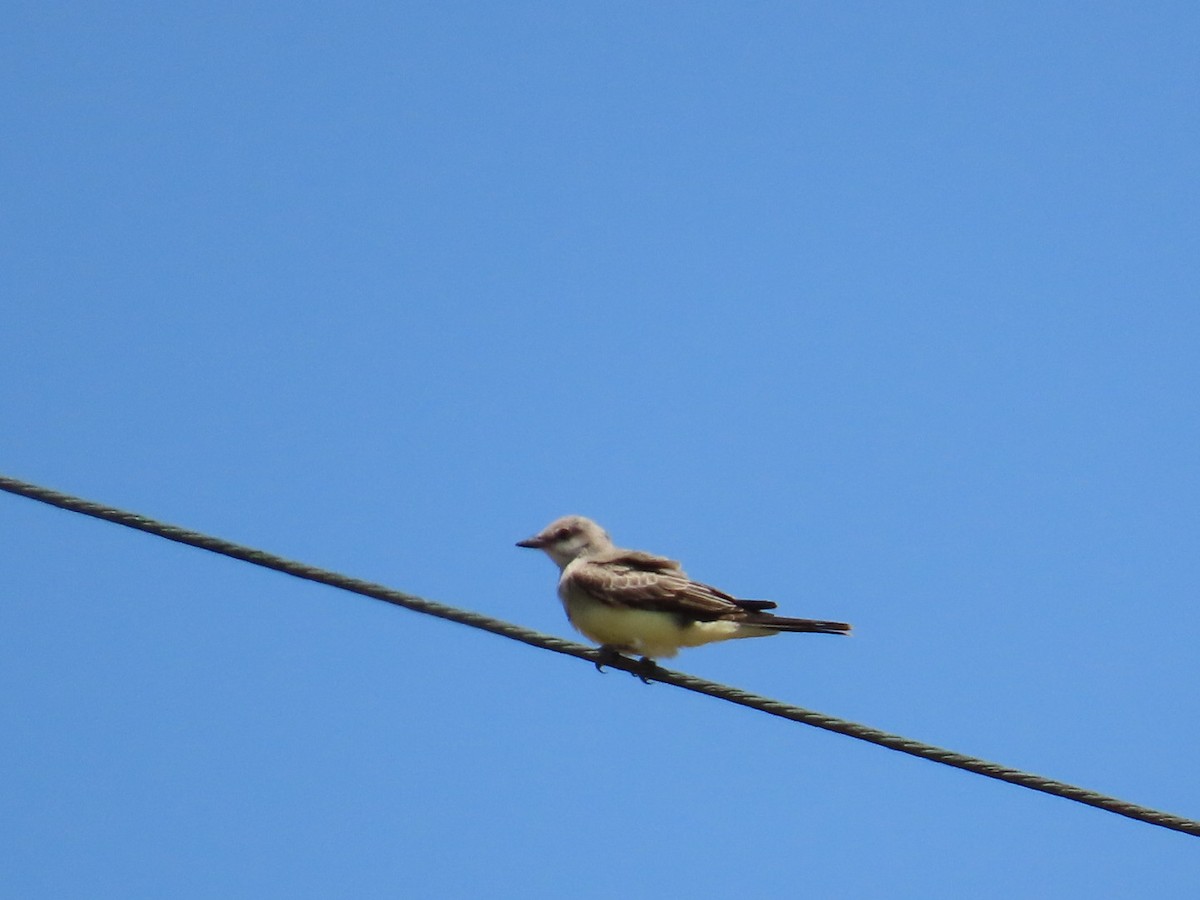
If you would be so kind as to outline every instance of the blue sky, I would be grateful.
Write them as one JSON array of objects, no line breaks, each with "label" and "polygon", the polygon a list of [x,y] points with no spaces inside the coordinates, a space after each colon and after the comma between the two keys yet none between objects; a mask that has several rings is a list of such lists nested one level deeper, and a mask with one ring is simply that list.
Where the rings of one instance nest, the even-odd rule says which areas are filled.
[{"label": "blue sky", "polygon": [[[793,614],[853,621],[853,640],[791,635],[692,650],[676,662],[686,671],[1184,815],[1200,816],[1195,766],[1200,576],[1200,352],[1198,7],[1188,3],[1014,4],[226,4],[183,6],[9,3],[0,44],[0,284],[6,312],[0,334],[0,471],[560,635],[572,634],[553,593],[554,567],[512,544],[568,511],[596,517],[622,543],[680,557],[692,575]],[[730,897],[1193,897],[1200,870],[1195,839],[655,685],[22,500],[0,495],[3,563],[0,644],[1,887],[16,897]]]}]

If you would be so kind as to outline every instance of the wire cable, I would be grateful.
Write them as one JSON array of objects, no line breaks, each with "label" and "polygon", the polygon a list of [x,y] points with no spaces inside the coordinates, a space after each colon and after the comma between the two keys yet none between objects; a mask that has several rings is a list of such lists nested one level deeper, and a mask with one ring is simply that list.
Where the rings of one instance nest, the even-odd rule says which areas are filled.
[{"label": "wire cable", "polygon": [[320,568],[26,482],[0,475],[1,490],[70,511],[107,521],[311,581],[317,582],[506,637],[533,646],[626,671],[633,674],[753,709],[777,717],[831,731],[917,757],[1087,805],[1136,820],[1200,837],[1200,821],[1181,817],[1058,781],[917,741],[680,672],[657,667],[647,670],[635,660],[601,654],[597,649],[541,633],[505,621],[422,598],[378,584]]}]

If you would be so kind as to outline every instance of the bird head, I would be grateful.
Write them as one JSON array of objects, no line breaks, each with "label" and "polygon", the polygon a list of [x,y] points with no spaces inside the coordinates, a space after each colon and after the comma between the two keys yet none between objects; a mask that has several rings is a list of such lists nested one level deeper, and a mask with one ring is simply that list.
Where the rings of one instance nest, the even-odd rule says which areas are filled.
[{"label": "bird head", "polygon": [[598,524],[583,516],[569,515],[556,520],[531,538],[517,542],[517,546],[543,550],[561,569],[579,556],[590,555],[612,547],[612,542],[608,535]]}]

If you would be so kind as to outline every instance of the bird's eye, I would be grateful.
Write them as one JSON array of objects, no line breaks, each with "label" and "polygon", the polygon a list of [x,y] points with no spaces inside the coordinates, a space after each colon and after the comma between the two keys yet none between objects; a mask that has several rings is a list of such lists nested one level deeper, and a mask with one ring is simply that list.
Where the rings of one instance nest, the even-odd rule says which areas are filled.
[{"label": "bird's eye", "polygon": [[562,528],[555,532],[554,539],[559,541],[567,539],[571,535],[571,531],[566,528]]}]

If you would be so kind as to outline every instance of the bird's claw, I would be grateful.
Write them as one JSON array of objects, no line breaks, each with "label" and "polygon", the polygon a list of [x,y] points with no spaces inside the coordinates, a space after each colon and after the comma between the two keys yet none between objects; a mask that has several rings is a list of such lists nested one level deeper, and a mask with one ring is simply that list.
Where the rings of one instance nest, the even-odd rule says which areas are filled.
[{"label": "bird's claw", "polygon": [[648,657],[642,656],[638,662],[639,671],[632,672],[645,684],[651,684],[652,680],[648,676],[656,672],[658,667],[654,660]]},{"label": "bird's claw", "polygon": [[594,662],[597,671],[603,674],[605,665],[612,665],[618,660],[623,658],[621,654],[614,648],[609,646],[600,646],[597,651],[597,658]]},{"label": "bird's claw", "polygon": [[[651,684],[652,680],[648,676],[654,674],[658,668],[657,664],[650,658],[644,656],[636,661],[624,655],[618,650],[609,646],[601,646],[597,651],[597,658],[593,661],[597,671],[604,673],[606,666],[612,665],[626,670],[646,684]],[[620,661],[628,664],[628,668],[618,665]]]}]

